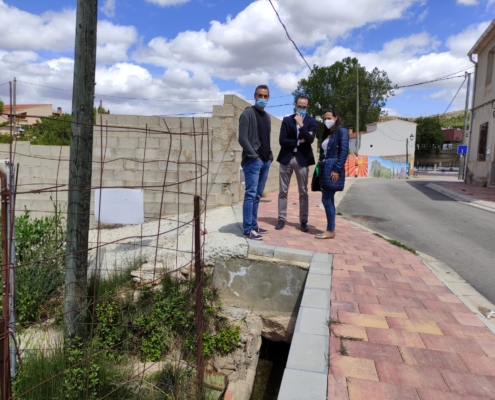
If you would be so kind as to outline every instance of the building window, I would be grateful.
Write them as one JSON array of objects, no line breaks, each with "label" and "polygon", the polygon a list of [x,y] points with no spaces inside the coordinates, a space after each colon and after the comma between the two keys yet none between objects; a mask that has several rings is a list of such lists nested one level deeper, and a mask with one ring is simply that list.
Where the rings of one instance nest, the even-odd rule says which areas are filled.
[{"label": "building window", "polygon": [[488,137],[488,122],[484,123],[485,124],[480,125],[480,132],[478,146],[478,151],[477,160],[480,161],[485,161],[486,159],[487,135]]},{"label": "building window", "polygon": [[495,47],[489,51],[488,55],[487,64],[486,79],[485,86],[491,85],[492,81],[494,65],[495,51]]}]

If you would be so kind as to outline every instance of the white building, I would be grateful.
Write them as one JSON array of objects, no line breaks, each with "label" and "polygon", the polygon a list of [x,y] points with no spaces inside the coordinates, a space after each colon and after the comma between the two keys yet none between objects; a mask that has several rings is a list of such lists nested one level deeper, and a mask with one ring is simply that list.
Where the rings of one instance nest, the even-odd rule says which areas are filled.
[{"label": "white building", "polygon": [[[467,181],[485,186],[495,185],[495,81],[495,19],[474,45],[468,54],[470,60],[475,64],[474,87],[474,95],[472,113],[471,134],[469,138],[468,162],[466,178]],[[473,59],[473,55],[477,55],[477,63]]]},{"label": "white building", "polygon": [[[367,131],[360,134],[360,147],[357,154],[362,155],[384,157],[394,159],[401,162],[405,162],[407,153],[411,170],[414,165],[414,155],[416,143],[416,123],[397,119],[392,120],[384,121],[372,123],[367,125]],[[355,150],[356,146],[356,141],[355,134],[351,134],[350,144],[351,151]]]}]

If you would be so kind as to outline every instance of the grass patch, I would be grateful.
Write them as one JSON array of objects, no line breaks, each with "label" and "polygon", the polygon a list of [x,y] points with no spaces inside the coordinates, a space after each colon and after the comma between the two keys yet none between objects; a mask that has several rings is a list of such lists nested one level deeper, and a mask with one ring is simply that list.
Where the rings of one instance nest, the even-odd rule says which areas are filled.
[{"label": "grass patch", "polygon": [[343,216],[343,213],[339,211],[337,211],[336,215],[341,216]]},{"label": "grass patch", "polygon": [[415,249],[404,244],[396,240],[392,239],[387,239],[381,235],[377,233],[373,233],[373,235],[374,235],[385,240],[391,244],[398,247],[408,251],[416,255],[417,254]]},{"label": "grass patch", "polygon": [[349,356],[348,352],[342,339],[340,340],[340,344],[338,352],[341,356]]}]

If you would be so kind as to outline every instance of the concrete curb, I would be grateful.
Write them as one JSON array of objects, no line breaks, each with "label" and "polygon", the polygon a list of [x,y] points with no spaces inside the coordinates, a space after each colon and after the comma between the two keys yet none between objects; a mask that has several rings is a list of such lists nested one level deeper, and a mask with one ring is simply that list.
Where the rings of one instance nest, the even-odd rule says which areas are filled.
[{"label": "concrete curb", "polygon": [[461,194],[433,183],[429,183],[425,186],[442,194],[443,194],[452,199],[470,206],[482,209],[491,212],[495,212],[495,203],[481,200],[477,200],[469,196]]}]

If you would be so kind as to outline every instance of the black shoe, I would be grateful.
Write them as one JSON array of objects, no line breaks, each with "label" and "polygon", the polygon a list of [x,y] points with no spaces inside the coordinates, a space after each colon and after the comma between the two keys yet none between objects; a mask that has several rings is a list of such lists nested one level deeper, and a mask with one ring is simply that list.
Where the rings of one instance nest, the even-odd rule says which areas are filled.
[{"label": "black shoe", "polygon": [[285,221],[283,220],[279,220],[276,226],[275,227],[276,230],[281,230],[283,229],[285,225]]},{"label": "black shoe", "polygon": [[309,232],[309,229],[306,222],[302,222],[301,225],[301,231],[304,232]]}]

